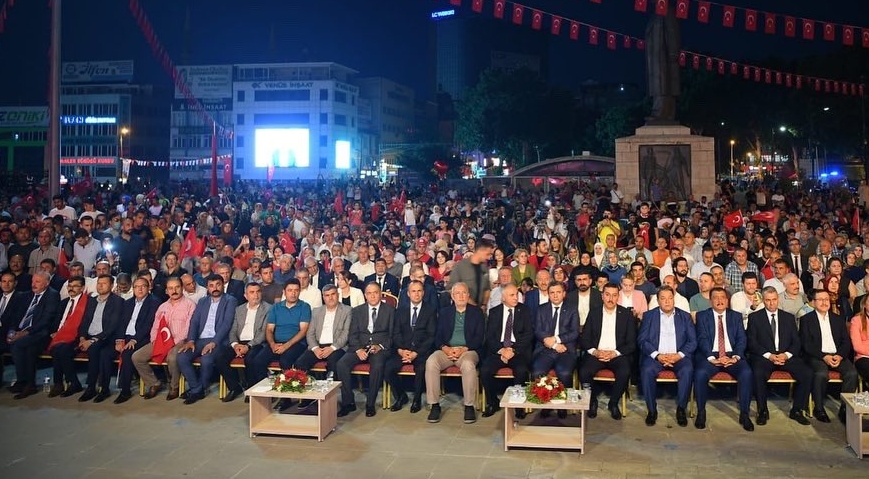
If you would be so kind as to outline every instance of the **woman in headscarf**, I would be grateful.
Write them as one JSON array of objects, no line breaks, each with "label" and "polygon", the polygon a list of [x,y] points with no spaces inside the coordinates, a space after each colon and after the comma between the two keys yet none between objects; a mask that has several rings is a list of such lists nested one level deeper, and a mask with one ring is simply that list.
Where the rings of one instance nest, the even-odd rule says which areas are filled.
[{"label": "woman in headscarf", "polygon": [[840,277],[836,275],[829,275],[822,281],[823,289],[829,293],[830,297],[831,308],[830,311],[844,318],[850,318],[852,315],[851,305],[847,298],[841,295],[842,287]]},{"label": "woman in headscarf", "polygon": [[605,246],[602,242],[598,242],[594,244],[593,250],[592,265],[599,269],[600,269],[606,265]]}]

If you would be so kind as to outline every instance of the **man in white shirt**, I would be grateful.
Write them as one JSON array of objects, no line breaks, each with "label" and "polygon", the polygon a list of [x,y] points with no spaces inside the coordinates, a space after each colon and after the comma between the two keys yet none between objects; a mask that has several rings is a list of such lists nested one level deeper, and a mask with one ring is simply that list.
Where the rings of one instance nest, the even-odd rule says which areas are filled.
[{"label": "man in white shirt", "polygon": [[[122,311],[121,326],[123,330],[123,336],[116,333],[115,350],[120,353],[120,360],[117,384],[120,389],[119,395],[114,399],[114,404],[120,404],[132,398],[131,388],[132,376],[135,370],[132,355],[149,342],[149,337],[160,301],[151,294],[151,282],[144,277],[138,277],[133,285],[133,297],[125,301]],[[112,351],[109,356],[115,356]]]},{"label": "man in white shirt", "polygon": [[83,228],[78,228],[75,233],[74,256],[74,260],[81,262],[84,268],[84,273],[88,275],[92,272],[97,256],[102,251],[102,245]]},{"label": "man in white shirt", "polygon": [[207,293],[207,289],[197,283],[192,275],[190,273],[182,275],[181,279],[183,291],[182,292],[183,296],[189,299],[195,303],[198,303],[200,299],[204,298]]},{"label": "man in white shirt", "polygon": [[266,321],[271,305],[266,302],[262,301],[262,286],[257,283],[248,283],[245,288],[245,295],[246,303],[239,306],[235,309],[233,325],[229,333],[229,345],[224,344],[217,346],[215,365],[225,382],[227,390],[222,402],[231,402],[243,393],[243,388],[237,370],[231,367],[232,361],[236,358],[244,358],[245,376],[248,382],[247,386],[252,386],[263,379],[257,375],[257,370],[250,365],[251,361],[262,348],[265,342]]},{"label": "man in white shirt", "polygon": [[[499,305],[502,304],[503,291],[506,286],[513,284],[512,279],[512,268],[508,266],[503,266],[498,272],[498,282],[499,286],[491,290],[487,307],[487,311]],[[523,296],[521,292],[518,293],[519,302],[523,302]]]},{"label": "man in white shirt", "polygon": [[[84,267],[82,263],[78,261],[72,261],[68,267],[70,278],[77,276],[81,276],[85,278],[84,293],[90,295],[96,292],[96,278],[84,277]],[[68,293],[69,280],[67,280],[61,288],[59,292],[61,300],[63,300],[69,297]]]},{"label": "man in white shirt", "polygon": [[362,280],[371,275],[375,274],[375,267],[373,262],[369,260],[369,248],[366,242],[361,243],[357,249],[357,261],[351,265],[350,270],[358,279]]},{"label": "man in white shirt", "polygon": [[296,271],[296,277],[300,283],[301,291],[299,297],[300,300],[305,302],[313,309],[323,305],[321,291],[315,287],[310,282],[310,275],[308,271],[304,269]]},{"label": "man in white shirt", "polygon": [[[675,307],[686,312],[686,313],[690,312],[690,301],[676,291],[676,281],[674,275],[665,276],[662,286],[668,286],[673,289],[674,295]],[[659,306],[658,301],[658,295],[653,295],[649,302],[648,309],[649,311]]]},{"label": "man in white shirt", "polygon": [[652,256],[651,252],[645,246],[645,237],[638,235],[635,238],[635,247],[628,250],[628,254],[633,262],[636,260],[637,256],[643,256],[646,260],[646,264],[652,264]]},{"label": "man in white shirt", "polygon": [[730,301],[731,308],[741,314],[743,318],[743,324],[747,329],[748,319],[749,315],[763,307],[762,297],[758,287],[758,279],[756,274],[752,272],[747,272],[742,274],[742,284],[743,290],[733,294]]},{"label": "man in white shirt", "polygon": [[64,217],[64,223],[69,224],[78,218],[75,209],[70,206],[66,205],[63,196],[59,195],[54,195],[53,200],[54,207],[48,212],[48,217],[53,219],[56,215],[60,215]]},{"label": "man in white shirt", "polygon": [[701,261],[695,262],[690,271],[689,277],[699,282],[700,275],[704,273],[711,273],[711,268],[717,264],[714,261],[714,253],[709,247],[708,249],[704,249],[701,255]]},{"label": "man in white shirt", "polygon": [[[786,290],[783,280],[784,276],[790,272],[788,262],[781,257],[773,262],[773,271],[774,277],[764,282],[764,286],[770,286],[775,288],[780,295]],[[799,282],[801,292],[803,288],[801,282]]]}]

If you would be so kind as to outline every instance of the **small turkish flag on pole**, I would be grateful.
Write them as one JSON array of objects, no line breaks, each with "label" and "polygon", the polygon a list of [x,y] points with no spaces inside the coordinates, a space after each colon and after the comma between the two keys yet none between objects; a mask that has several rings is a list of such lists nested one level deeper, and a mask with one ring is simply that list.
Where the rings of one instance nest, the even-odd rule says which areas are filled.
[{"label": "small turkish flag on pole", "polygon": [[616,34],[613,32],[608,32],[606,33],[607,43],[607,48],[613,50],[615,50],[617,46],[616,43]]},{"label": "small turkish flag on pole", "polygon": [[824,39],[827,41],[835,41],[835,26],[831,23],[824,23],[823,31],[824,33]]},{"label": "small turkish flag on pole", "polygon": [[503,19],[505,7],[506,7],[506,0],[495,0],[493,14],[494,18]]},{"label": "small turkish flag on pole", "polygon": [[551,25],[551,34],[554,35],[560,35],[561,26],[562,22],[562,18],[557,16],[552,16]]},{"label": "small turkish flag on pole", "polygon": [[808,19],[802,19],[802,24],[803,38],[809,40],[814,40],[814,33],[815,21]]},{"label": "small turkish flag on pole", "polygon": [[743,227],[744,219],[740,209],[734,212],[729,214],[724,217],[724,223],[725,227],[729,230]]},{"label": "small turkish flag on pole", "polygon": [[734,23],[735,11],[735,7],[727,5],[723,6],[723,17],[722,22],[723,26],[729,28],[733,27]]},{"label": "small turkish flag on pole", "polygon": [[596,27],[592,27],[589,31],[589,43],[593,45],[598,45],[598,30]]},{"label": "small turkish flag on pole", "polygon": [[854,45],[854,27],[846,25],[842,27],[842,40],[844,45],[849,46]]},{"label": "small turkish flag on pole", "polygon": [[764,12],[764,23],[765,21],[764,32],[767,34],[775,34],[776,30],[776,16],[774,13]]},{"label": "small turkish flag on pole", "polygon": [[697,18],[699,22],[704,23],[708,23],[710,14],[710,1],[698,1],[698,9]]},{"label": "small turkish flag on pole", "polygon": [[788,16],[785,19],[785,35],[789,37],[794,37],[796,33],[796,18]]},{"label": "small turkish flag on pole", "polygon": [[647,12],[647,0],[635,0],[635,10],[638,11],[643,12]]},{"label": "small turkish flag on pole", "polygon": [[164,362],[169,352],[175,343],[168,325],[165,314],[161,314],[160,321],[159,319],[157,334],[154,340],[151,361],[156,363],[160,363]]},{"label": "small turkish flag on pole", "polygon": [[745,10],[745,29],[748,31],[756,31],[757,27],[757,10]]},{"label": "small turkish flag on pole", "polygon": [[689,0],[677,0],[676,5],[676,17],[680,19],[687,19],[689,14]]},{"label": "small turkish flag on pole", "polygon": [[580,26],[578,22],[571,21],[570,26],[570,39],[573,40],[578,40],[579,36],[579,34]]},{"label": "small turkish flag on pole", "polygon": [[473,0],[472,5],[472,10],[477,13],[481,13],[482,12],[484,0]]},{"label": "small turkish flag on pole", "polygon": [[668,0],[656,0],[655,13],[662,16],[666,16],[668,11]]},{"label": "small turkish flag on pole", "polygon": [[532,20],[531,25],[533,30],[540,30],[542,27],[542,22],[543,16],[542,12],[536,10],[532,10]]},{"label": "small turkish flag on pole", "polygon": [[524,8],[522,5],[514,4],[512,12],[512,21],[514,24],[521,25],[523,21],[524,15]]}]

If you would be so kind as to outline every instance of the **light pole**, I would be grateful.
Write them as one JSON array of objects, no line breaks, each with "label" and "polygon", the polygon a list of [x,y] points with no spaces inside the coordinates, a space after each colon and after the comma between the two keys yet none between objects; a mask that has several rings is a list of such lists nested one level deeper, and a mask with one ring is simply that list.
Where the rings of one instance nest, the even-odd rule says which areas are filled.
[{"label": "light pole", "polygon": [[126,127],[121,127],[119,130],[119,142],[118,161],[118,165],[121,169],[121,173],[118,177],[125,183],[125,179],[123,171],[124,142],[124,137],[130,134],[130,129]]},{"label": "light pole", "polygon": [[734,158],[733,151],[735,143],[735,140],[731,139],[730,142],[730,173],[731,181],[733,180],[734,172]]}]

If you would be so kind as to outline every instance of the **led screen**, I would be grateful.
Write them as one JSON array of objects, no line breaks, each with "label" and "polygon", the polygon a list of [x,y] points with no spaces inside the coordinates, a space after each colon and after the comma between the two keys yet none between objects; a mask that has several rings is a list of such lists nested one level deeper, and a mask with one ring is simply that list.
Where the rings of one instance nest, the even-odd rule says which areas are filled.
[{"label": "led screen", "polygon": [[351,145],[349,141],[341,140],[335,142],[335,161],[336,169],[349,169],[351,166],[351,161],[350,157],[351,153]]},{"label": "led screen", "polygon": [[309,166],[310,135],[307,128],[277,128],[273,129],[256,129],[255,134],[255,167],[267,167],[271,166],[288,168]]}]

